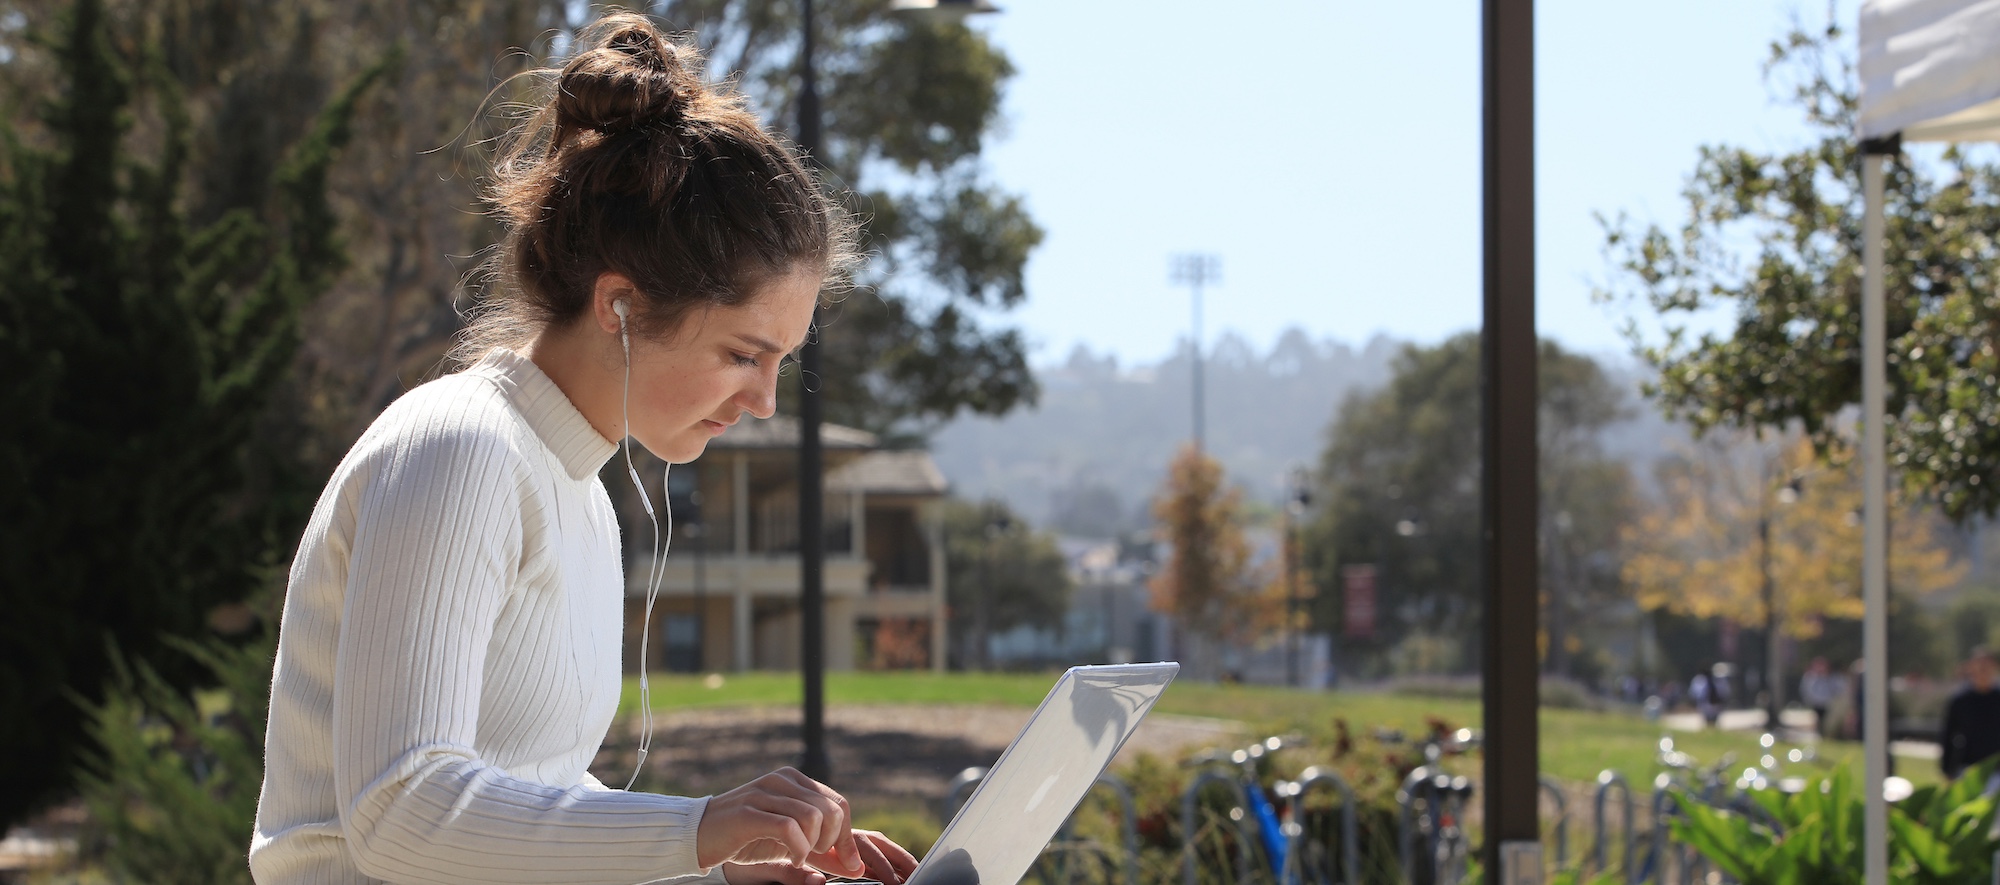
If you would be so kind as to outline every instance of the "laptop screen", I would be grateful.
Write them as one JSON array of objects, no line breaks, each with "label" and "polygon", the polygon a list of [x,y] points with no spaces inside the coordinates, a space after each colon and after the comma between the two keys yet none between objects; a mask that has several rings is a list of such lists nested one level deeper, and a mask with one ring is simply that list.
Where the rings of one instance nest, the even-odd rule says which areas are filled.
[{"label": "laptop screen", "polygon": [[1179,671],[1176,663],[1074,667],[1063,675],[966,804],[953,819],[909,881],[911,885],[1016,885]]}]

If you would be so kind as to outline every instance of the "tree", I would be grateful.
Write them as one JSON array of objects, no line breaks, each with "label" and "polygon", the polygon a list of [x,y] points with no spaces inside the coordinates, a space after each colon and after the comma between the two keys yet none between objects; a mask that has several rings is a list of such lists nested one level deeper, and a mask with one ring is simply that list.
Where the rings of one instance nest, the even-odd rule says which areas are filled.
[{"label": "tree", "polygon": [[[1808,439],[1780,439],[1764,445],[1735,445],[1713,437],[1682,456],[1661,463],[1658,478],[1663,500],[1630,525],[1625,538],[1631,549],[1622,572],[1636,599],[1646,608],[1759,626],[1766,623],[1765,579],[1769,575],[1780,630],[1795,638],[1815,638],[1828,619],[1859,619],[1863,613],[1860,595],[1862,483],[1853,459],[1821,461]],[[1935,515],[1898,495],[1891,518],[1890,583],[1902,595],[1924,596],[1957,583],[1964,572],[1938,537]]]},{"label": "tree", "polygon": [[380,62],[332,100],[272,172],[269,203],[232,207],[207,224],[192,221],[186,210],[191,121],[178,86],[153,44],[115,42],[100,0],[77,0],[43,45],[51,78],[37,119],[0,122],[0,374],[10,381],[0,392],[9,430],[0,440],[0,497],[10,503],[0,518],[0,643],[10,650],[9,676],[0,693],[0,824],[12,823],[68,786],[84,739],[84,703],[101,701],[112,652],[155,668],[167,685],[183,689],[201,676],[192,659],[164,651],[170,637],[207,635],[209,614],[272,585],[312,502],[284,440],[286,422],[266,408],[299,347],[301,312],[342,266],[325,178],[363,89],[385,66]]},{"label": "tree", "polygon": [[998,500],[975,503],[954,500],[947,502],[944,523],[948,575],[947,583],[950,628],[962,667],[988,667],[987,642],[991,635],[1021,626],[1059,628],[1068,607],[1072,586],[1065,560],[1052,535],[1035,530]]},{"label": "tree", "polygon": [[[342,219],[354,238],[355,269],[316,310],[303,397],[323,413],[330,455],[338,455],[386,403],[437,367],[458,328],[465,281],[498,232],[479,207],[475,188],[489,160],[485,145],[507,116],[481,112],[530,97],[531,80],[507,78],[537,66],[560,63],[575,32],[600,11],[593,5],[546,0],[409,4],[395,0],[302,0],[218,6],[187,1],[161,4],[150,26],[181,34],[188,51],[221,41],[241,51],[236,61],[203,68],[218,145],[236,138],[258,108],[289,106],[351,76],[368,62],[365,48],[401,41],[427,47],[397,72],[393,90],[358,119],[357,157],[337,183],[350,198]],[[996,416],[1033,399],[1036,390],[1020,335],[984,318],[1025,298],[1024,266],[1042,235],[1019,200],[981,178],[980,152],[998,122],[1002,89],[1014,70],[998,47],[964,24],[897,17],[886,0],[819,5],[815,34],[827,125],[819,159],[863,223],[872,259],[855,290],[826,315],[822,336],[827,420],[902,438],[917,436],[963,410]],[[690,31],[708,55],[712,78],[736,80],[771,128],[791,132],[796,121],[798,4],[795,0],[655,0],[637,5],[671,27]],[[795,409],[796,385],[786,384],[781,409]],[[225,173],[243,160],[216,153]],[[283,35],[260,43],[245,36]]]},{"label": "tree", "polygon": [[[191,113],[190,218],[202,223],[232,206],[259,203],[270,171],[311,122],[311,110],[373,63],[377,46],[422,46],[397,67],[379,99],[358,110],[350,161],[331,173],[352,266],[309,311],[296,377],[286,395],[309,420],[299,443],[313,471],[325,472],[388,402],[441,369],[465,308],[483,294],[476,265],[499,234],[477,194],[509,103],[529,99],[533,80],[515,75],[562,59],[576,30],[597,14],[597,6],[560,0],[462,0],[415,4],[392,0],[273,0],[254,4],[197,0],[109,0],[122,40],[151,39],[186,93]],[[1025,298],[1024,266],[1042,235],[1019,200],[983,179],[980,152],[996,128],[1003,90],[1014,69],[999,49],[966,25],[898,16],[885,0],[819,6],[816,22],[826,129],[821,157],[834,184],[848,190],[875,259],[822,329],[827,419],[911,442],[963,410],[993,416],[1034,400],[1037,390],[1019,333],[988,318]],[[737,81],[772,128],[790,132],[795,122],[797,0],[652,0],[632,5],[696,37],[708,54],[712,77]],[[48,78],[17,58],[8,71],[28,96]],[[46,20],[61,0],[23,0],[13,5],[33,24]],[[793,410],[797,384],[786,384],[781,409]]]},{"label": "tree", "polygon": [[[1861,158],[1856,146],[1854,66],[1838,28],[1830,24],[1821,35],[1798,28],[1773,45],[1766,73],[1802,114],[1815,140],[1792,152],[1762,153],[1731,146],[1705,146],[1684,190],[1688,216],[1677,231],[1632,226],[1623,216],[1605,222],[1605,250],[1617,273],[1596,295],[1600,300],[1635,303],[1660,317],[1665,341],[1646,345],[1635,323],[1627,328],[1640,355],[1660,372],[1649,390],[1670,414],[1686,418],[1699,429],[1723,426],[1785,430],[1796,421],[1824,451],[1838,443],[1837,416],[1860,400]],[[1899,156],[1886,163],[1888,396],[1886,422],[1889,456],[1908,491],[1937,501],[1954,520],[1997,511],[2000,498],[2000,301],[1993,292],[2000,256],[2000,166],[1953,147],[1931,161]],[[1691,335],[1687,318],[1720,308],[1734,310],[1735,324],[1727,333]]]},{"label": "tree", "polygon": [[[995,416],[1034,399],[1036,388],[1017,330],[983,328],[980,313],[1016,306],[1026,295],[1023,273],[1027,257],[1043,237],[1019,200],[981,179],[980,152],[998,120],[1002,90],[1014,69],[1002,51],[960,21],[895,15],[886,1],[822,5],[818,50],[826,91],[826,143],[817,158],[854,192],[876,259],[860,280],[864,285],[829,315],[821,332],[828,385],[823,388],[829,420],[893,435],[922,433],[962,411]],[[798,4],[793,0],[668,0],[654,6],[665,21],[694,29],[723,73],[737,73],[768,121],[796,119]]]},{"label": "tree", "polygon": [[1171,615],[1184,633],[1196,641],[1187,655],[1197,673],[1208,666],[1205,644],[1221,639],[1246,639],[1255,629],[1269,583],[1250,566],[1250,548],[1242,529],[1242,490],[1225,484],[1221,463],[1190,445],[1170,464],[1166,481],[1154,501],[1154,519],[1170,549],[1166,564],[1149,579],[1152,609]]},{"label": "tree", "polygon": [[[1359,658],[1348,663],[1362,668],[1411,635],[1444,636],[1466,650],[1459,660],[1477,661],[1475,629],[1480,613],[1479,336],[1468,332],[1433,347],[1407,346],[1393,362],[1391,379],[1380,389],[1347,397],[1329,428],[1319,472],[1319,517],[1305,529],[1305,559],[1319,588],[1341,588],[1343,566],[1367,564],[1378,570],[1375,637],[1344,642]],[[1539,350],[1543,610],[1548,669],[1569,675],[1579,638],[1618,591],[1617,535],[1633,504],[1629,475],[1623,465],[1602,456],[1598,432],[1624,417],[1623,394],[1595,361],[1544,341]],[[1314,600],[1313,623],[1322,630],[1342,629],[1341,592],[1323,592]]]}]

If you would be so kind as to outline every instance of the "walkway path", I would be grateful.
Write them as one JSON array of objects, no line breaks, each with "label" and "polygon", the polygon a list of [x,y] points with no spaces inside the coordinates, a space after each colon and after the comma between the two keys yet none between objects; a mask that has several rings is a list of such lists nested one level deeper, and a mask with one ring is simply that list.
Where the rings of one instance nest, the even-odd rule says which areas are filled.
[{"label": "walkway path", "polygon": [[[1020,707],[982,706],[841,705],[827,709],[827,726],[834,785],[859,808],[901,807],[938,802],[952,777],[969,766],[990,766],[1027,721],[1033,710]],[[796,707],[701,708],[658,715],[643,788],[695,796],[724,792],[780,765],[795,764],[801,745],[799,713]],[[1153,713],[1119,754],[1122,762],[1138,753],[1175,754],[1184,749],[1232,745],[1242,740],[1237,722]],[[630,774],[636,733],[607,744],[592,769],[607,784],[622,785]]]}]

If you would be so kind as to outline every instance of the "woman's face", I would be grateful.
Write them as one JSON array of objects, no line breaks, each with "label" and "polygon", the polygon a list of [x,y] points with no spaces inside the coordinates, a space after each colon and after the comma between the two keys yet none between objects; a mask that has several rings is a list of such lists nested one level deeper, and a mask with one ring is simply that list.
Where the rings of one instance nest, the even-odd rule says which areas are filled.
[{"label": "woman's face", "polygon": [[692,461],[703,452],[708,442],[746,414],[765,419],[775,413],[777,381],[782,363],[807,339],[819,291],[820,276],[804,269],[766,284],[740,305],[708,307],[691,312],[680,330],[652,341],[633,336],[631,344],[630,432],[633,437],[656,456],[674,464]]}]

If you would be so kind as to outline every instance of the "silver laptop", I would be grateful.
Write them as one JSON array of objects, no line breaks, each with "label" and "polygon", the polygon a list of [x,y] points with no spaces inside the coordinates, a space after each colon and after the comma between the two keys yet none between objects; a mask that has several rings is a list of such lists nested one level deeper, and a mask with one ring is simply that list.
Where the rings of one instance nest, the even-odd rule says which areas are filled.
[{"label": "silver laptop", "polygon": [[1065,672],[908,880],[911,885],[1017,885],[1180,669],[1177,662],[1075,667]]}]

